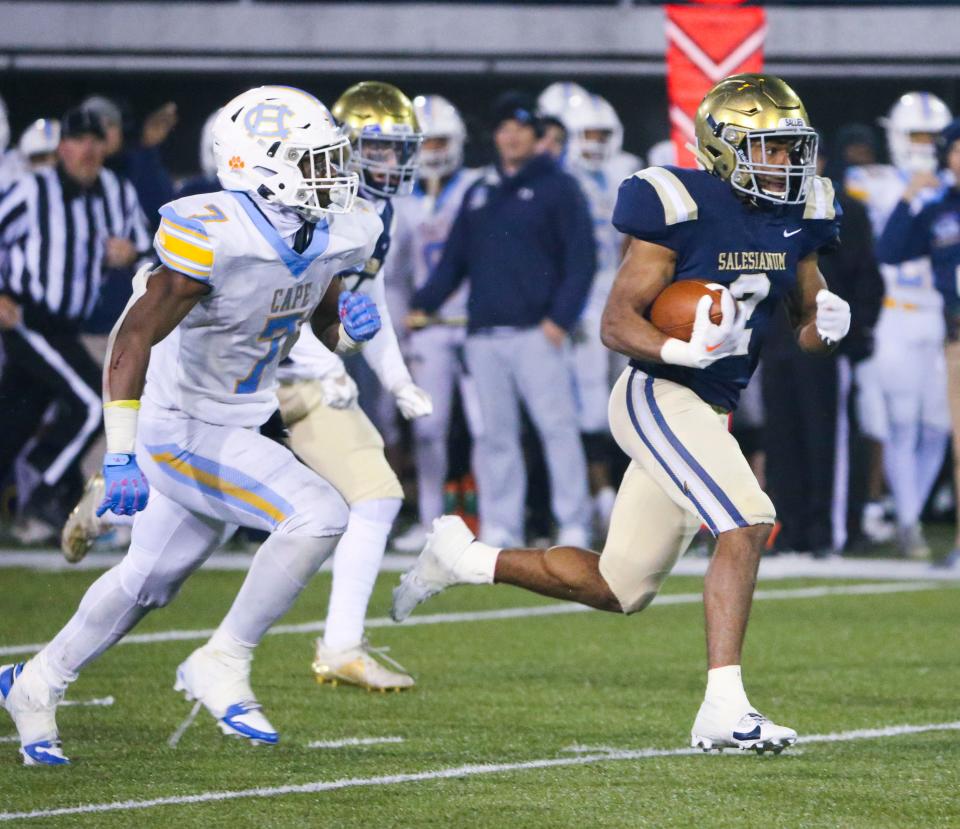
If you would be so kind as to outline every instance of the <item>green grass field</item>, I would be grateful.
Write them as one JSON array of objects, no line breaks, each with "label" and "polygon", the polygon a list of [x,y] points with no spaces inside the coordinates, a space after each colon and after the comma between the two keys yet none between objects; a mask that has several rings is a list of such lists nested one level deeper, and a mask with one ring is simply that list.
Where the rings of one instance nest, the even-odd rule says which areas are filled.
[{"label": "green grass field", "polygon": [[[370,638],[415,672],[419,686],[410,693],[383,695],[313,684],[309,669],[313,637],[305,632],[269,635],[258,652],[252,684],[283,741],[274,749],[252,747],[222,737],[205,711],[173,749],[166,742],[191,707],[171,690],[175,667],[200,640],[121,644],[92,666],[70,690],[68,700],[115,697],[112,707],[64,707],[58,719],[71,768],[22,768],[14,743],[0,742],[0,825],[111,827],[690,827],[759,826],[844,827],[960,826],[960,641],[957,586],[947,584],[929,589],[862,595],[799,596],[755,603],[745,663],[746,684],[756,706],[801,732],[800,745],[778,757],[733,754],[617,755],[616,750],[683,749],[702,695],[704,650],[700,604],[676,599],[628,619],[594,612],[375,628]],[[95,574],[0,570],[3,616],[0,647],[44,641],[64,622]],[[199,572],[172,606],[149,617],[135,633],[211,628],[221,619],[242,579],[242,573]],[[428,603],[413,616],[550,605],[511,587],[456,589]],[[956,728],[890,736],[802,743],[803,736],[948,722]],[[330,580],[324,574],[283,622],[304,623],[322,618]],[[13,814],[126,801],[122,810],[31,818]],[[306,748],[311,741],[389,737],[403,741],[336,748]],[[372,604],[371,617],[385,616],[395,575],[383,575]],[[670,579],[665,595],[696,593],[699,579]],[[137,807],[143,801],[193,795],[198,802]],[[208,794],[259,789],[261,796],[213,800]],[[824,582],[777,581],[762,589],[793,590]],[[353,782],[305,791],[275,791],[324,781]],[[8,718],[0,712],[0,738],[14,733]]]}]

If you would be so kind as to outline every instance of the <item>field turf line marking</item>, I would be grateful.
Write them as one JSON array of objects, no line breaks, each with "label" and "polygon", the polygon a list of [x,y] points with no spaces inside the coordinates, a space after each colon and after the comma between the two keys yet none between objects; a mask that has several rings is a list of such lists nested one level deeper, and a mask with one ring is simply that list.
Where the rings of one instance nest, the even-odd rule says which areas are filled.
[{"label": "field turf line marking", "polygon": [[[266,798],[297,794],[309,794],[360,787],[377,787],[508,772],[664,757],[698,755],[702,751],[691,748],[664,749],[628,749],[570,757],[537,759],[511,763],[465,765],[420,772],[363,778],[351,778],[302,784],[229,791],[215,791],[147,800],[131,800],[20,812],[0,812],[0,822],[69,815],[141,810],[161,806],[194,804],[251,798]],[[960,730],[960,721],[919,725],[902,725],[801,737],[799,743],[806,744],[843,742],[939,731]],[[714,757],[705,762],[723,762]]]},{"label": "field turf line marking", "polygon": [[0,743],[19,743],[20,739],[18,735],[11,735],[7,736],[0,736]]},{"label": "field turf line marking", "polygon": [[[386,617],[366,619],[365,628],[402,628],[426,625],[554,616],[592,611],[589,607],[573,603],[556,603],[539,606],[505,608],[493,610],[415,615],[399,624]],[[871,595],[949,589],[954,586],[939,582],[884,582],[847,585],[781,589],[760,589],[755,592],[754,601],[818,598],[830,596]],[[200,641],[208,639],[213,633],[213,629],[170,630],[130,635],[120,640],[117,645],[161,643],[175,641]],[[325,622],[315,621],[297,624],[277,625],[268,631],[268,635],[302,634],[323,632]],[[654,600],[653,607],[701,603],[702,593],[660,595]],[[32,654],[42,649],[46,643],[0,646],[0,656]]]},{"label": "field turf line marking", "polygon": [[93,707],[107,707],[115,705],[115,698],[111,696],[100,698],[94,698],[87,700],[64,700],[60,702],[60,706]]},{"label": "field turf line marking", "polygon": [[403,743],[405,739],[399,736],[390,736],[386,737],[354,738],[347,738],[338,740],[318,741],[314,741],[307,744],[305,748],[312,749],[332,749],[345,747]]}]

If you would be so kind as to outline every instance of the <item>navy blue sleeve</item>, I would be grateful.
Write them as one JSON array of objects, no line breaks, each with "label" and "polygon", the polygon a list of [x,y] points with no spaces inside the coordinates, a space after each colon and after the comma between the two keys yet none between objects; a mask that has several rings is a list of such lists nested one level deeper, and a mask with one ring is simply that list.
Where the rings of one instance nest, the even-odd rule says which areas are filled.
[{"label": "navy blue sleeve", "polygon": [[612,223],[620,232],[641,240],[672,247],[671,239],[673,227],[667,225],[663,205],[656,191],[649,181],[634,175],[624,180],[620,185],[612,219]]},{"label": "navy blue sleeve", "polygon": [[427,281],[411,298],[409,307],[431,313],[439,309],[446,299],[456,291],[467,272],[468,221],[467,216],[467,207],[473,187],[464,194],[463,201],[446,242],[440,259]]},{"label": "navy blue sleeve", "polygon": [[596,244],[591,213],[585,197],[576,181],[571,177],[564,175],[559,198],[552,201],[555,222],[558,227],[558,237],[561,247],[562,269],[561,279],[554,292],[547,316],[556,324],[568,331],[572,330],[581,315],[590,290],[596,269]]},{"label": "navy blue sleeve", "polygon": [[127,152],[124,157],[125,167],[124,173],[135,187],[141,205],[149,223],[151,232],[155,231],[159,224],[159,209],[174,199],[174,188],[168,173],[162,162],[159,151],[156,147],[146,148],[140,147]]},{"label": "navy blue sleeve", "polygon": [[933,205],[929,205],[916,215],[912,215],[909,204],[901,199],[894,209],[876,243],[875,250],[877,258],[883,264],[899,264],[928,254],[930,245],[929,230],[929,217]]}]

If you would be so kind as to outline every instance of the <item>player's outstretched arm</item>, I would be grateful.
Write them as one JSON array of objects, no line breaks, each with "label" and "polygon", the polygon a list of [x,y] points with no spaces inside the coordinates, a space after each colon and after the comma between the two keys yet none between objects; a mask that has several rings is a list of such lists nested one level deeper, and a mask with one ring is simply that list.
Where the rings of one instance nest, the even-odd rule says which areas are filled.
[{"label": "player's outstretched arm", "polygon": [[828,290],[825,279],[819,271],[817,254],[811,254],[799,262],[797,268],[797,289],[788,302],[788,310],[797,335],[798,344],[805,351],[811,353],[823,353],[833,350],[849,330],[851,316],[849,304],[840,297]]},{"label": "player's outstretched arm", "polygon": [[663,345],[669,338],[644,317],[644,313],[660,292],[672,281],[676,264],[676,253],[669,248],[633,238],[627,247],[606,304],[601,321],[601,340],[606,347],[632,358],[660,362]]}]

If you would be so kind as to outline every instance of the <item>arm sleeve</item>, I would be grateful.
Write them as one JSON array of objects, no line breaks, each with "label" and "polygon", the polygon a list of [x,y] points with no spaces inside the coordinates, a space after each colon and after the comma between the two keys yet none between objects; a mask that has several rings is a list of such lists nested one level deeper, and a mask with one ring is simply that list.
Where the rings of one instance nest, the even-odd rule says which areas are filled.
[{"label": "arm sleeve", "polygon": [[467,268],[468,225],[467,212],[472,187],[466,194],[443,250],[441,258],[427,281],[411,298],[411,308],[421,309],[429,313],[434,313],[459,286],[466,274]]},{"label": "arm sleeve", "polygon": [[897,264],[929,254],[929,206],[915,215],[911,213],[910,205],[901,200],[894,209],[876,243],[876,254],[879,261],[886,264]]},{"label": "arm sleeve", "polygon": [[562,249],[562,277],[553,295],[548,315],[553,322],[568,331],[574,327],[581,314],[587,299],[596,269],[596,245],[591,214],[584,195],[574,180],[568,178],[567,187],[560,193],[561,197],[552,205],[559,232],[558,236]]},{"label": "arm sleeve", "polygon": [[362,353],[365,360],[376,375],[382,386],[392,393],[402,386],[412,382],[411,376],[403,360],[398,341],[386,300],[383,270],[374,278],[363,282],[358,290],[368,294],[376,304],[382,321],[381,329],[364,347]]},{"label": "arm sleeve", "polygon": [[212,285],[214,258],[214,249],[212,241],[208,236],[203,224],[195,219],[179,216],[171,205],[166,205],[160,209],[161,222],[154,238],[154,248],[162,263],[169,268],[190,278],[208,285]]}]

